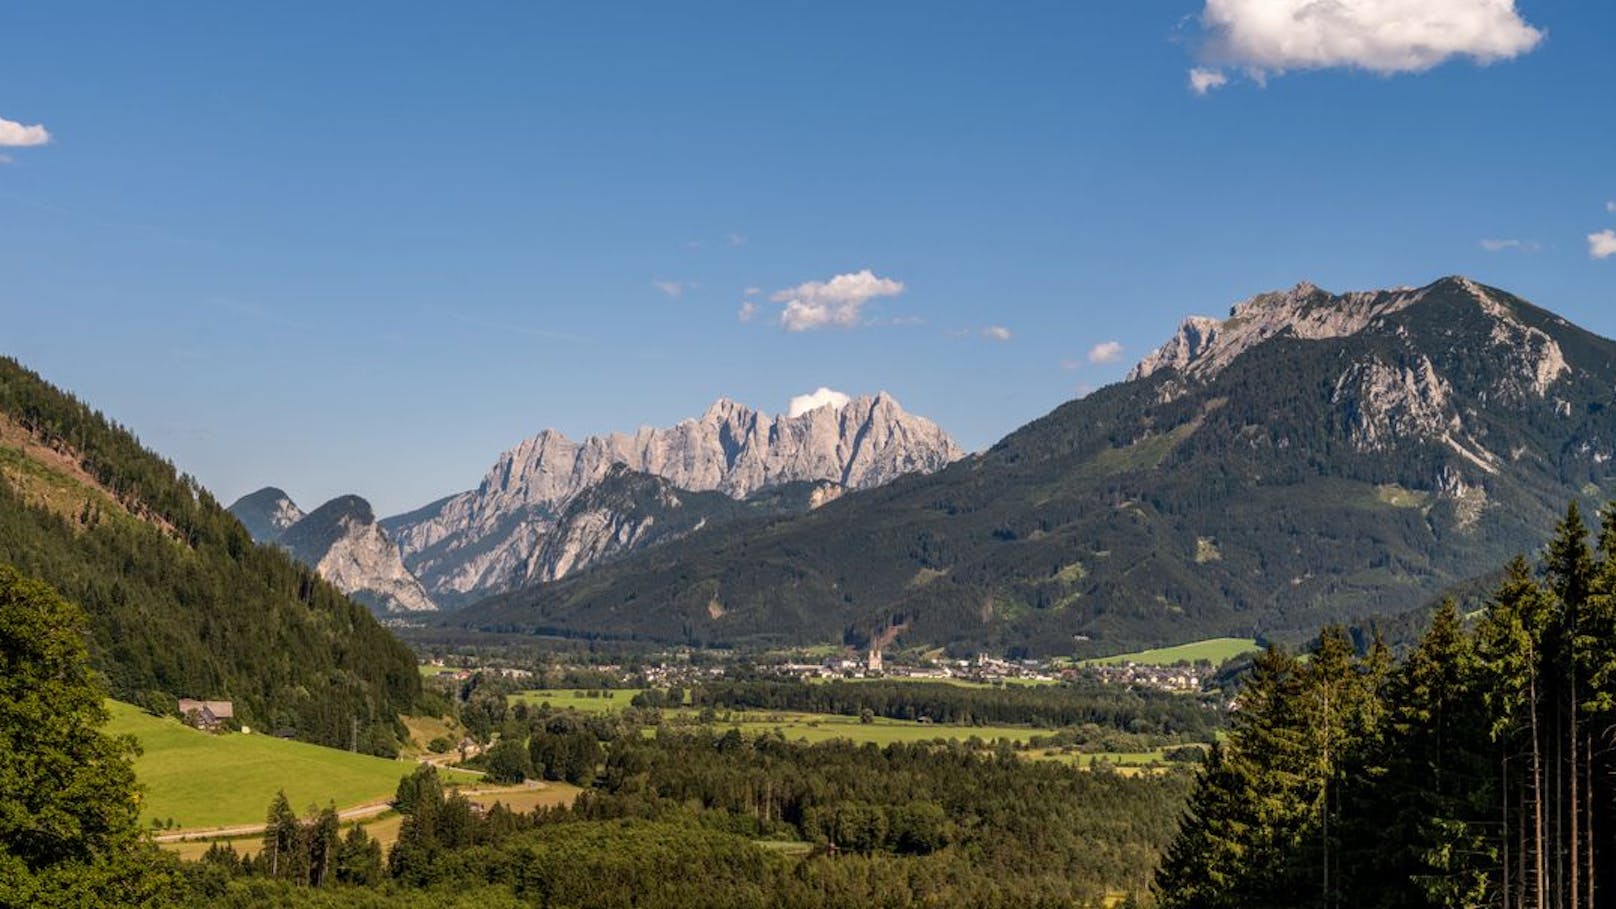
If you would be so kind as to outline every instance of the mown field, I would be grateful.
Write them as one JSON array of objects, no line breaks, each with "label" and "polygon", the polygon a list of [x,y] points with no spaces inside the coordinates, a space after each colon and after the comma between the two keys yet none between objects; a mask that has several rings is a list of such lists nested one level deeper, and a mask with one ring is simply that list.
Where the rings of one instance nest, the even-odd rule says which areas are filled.
[{"label": "mown field", "polygon": [[[564,782],[548,782],[541,785],[501,787],[468,787],[461,790],[473,804],[490,807],[498,802],[513,810],[525,812],[541,806],[571,805],[582,789]],[[167,849],[188,860],[198,860],[214,842],[229,843],[239,854],[257,853],[262,841],[261,833],[242,837],[199,837],[161,844]],[[404,817],[398,813],[390,810],[343,827],[358,825],[386,849],[397,841]]]},{"label": "mown field", "polygon": [[639,688],[617,689],[549,689],[520,691],[508,697],[510,704],[524,703],[530,706],[539,706],[545,703],[556,709],[573,709],[581,712],[598,713],[630,708],[632,699],[645,689]]},{"label": "mown field", "polygon": [[[838,739],[881,746],[896,743],[914,743],[941,739],[960,741],[975,739],[991,743],[1001,739],[1025,746],[1036,736],[1049,736],[1053,730],[1013,725],[962,725],[909,721],[876,716],[866,723],[854,716],[788,711],[718,709],[710,720],[711,728],[721,731],[733,728],[749,737],[778,732],[789,740],[815,743]],[[569,708],[590,712],[603,712],[629,707],[631,698],[642,689],[618,689],[613,697],[589,697],[584,689],[550,689],[516,693],[510,700],[536,706],[545,702],[558,709]],[[1088,768],[1098,759],[1124,769],[1162,762],[1162,751],[1082,753],[1069,749],[1034,749],[1023,752],[1027,757],[1060,761]],[[674,725],[701,723],[702,711],[695,708],[663,709],[664,722]],[[931,683],[987,688],[986,684],[955,680],[925,680]]]},{"label": "mown field", "polygon": [[[261,823],[276,792],[283,789],[296,811],[333,803],[340,809],[387,799],[396,789],[398,781],[414,769],[413,762],[390,760],[255,734],[212,735],[186,727],[177,720],[150,716],[134,706],[109,700],[109,733],[134,735],[144,752],[135,762],[136,775],[144,788],[142,814],[146,819],[162,822],[172,820],[177,828],[190,829]],[[455,781],[470,782],[477,778],[469,774],[450,772]]]},{"label": "mown field", "polygon": [[1194,662],[1204,660],[1216,665],[1243,653],[1261,649],[1259,643],[1252,639],[1222,637],[1202,640],[1174,646],[1084,660],[1079,664],[1087,666],[1117,664],[1129,662],[1144,665],[1170,665],[1181,662]]}]

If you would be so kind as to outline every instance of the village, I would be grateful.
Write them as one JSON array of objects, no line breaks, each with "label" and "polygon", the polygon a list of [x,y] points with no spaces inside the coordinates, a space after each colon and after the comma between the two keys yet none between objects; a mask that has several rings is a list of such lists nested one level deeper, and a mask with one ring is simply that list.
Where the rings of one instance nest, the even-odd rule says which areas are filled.
[{"label": "village", "polygon": [[[675,651],[664,658],[642,664],[567,665],[548,669],[553,674],[597,677],[614,687],[637,688],[691,687],[705,682],[735,677],[737,670],[744,665],[746,673],[807,681],[874,679],[951,682],[982,685],[1041,684],[1087,681],[1136,689],[1148,689],[1189,694],[1201,692],[1218,668],[1207,660],[1156,664],[1131,661],[1080,663],[1065,659],[1004,659],[980,654],[968,659],[892,660],[879,649],[871,649],[858,656],[850,653],[822,657],[816,661],[799,659],[765,663],[690,659],[689,651]],[[461,682],[480,674],[523,683],[547,674],[530,669],[499,665],[455,665],[453,658],[428,660],[423,666]]]}]

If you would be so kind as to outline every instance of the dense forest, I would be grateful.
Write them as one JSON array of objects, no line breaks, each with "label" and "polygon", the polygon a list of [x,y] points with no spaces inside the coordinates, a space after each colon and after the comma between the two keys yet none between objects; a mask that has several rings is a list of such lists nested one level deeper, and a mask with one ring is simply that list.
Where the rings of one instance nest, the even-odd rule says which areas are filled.
[{"label": "dense forest", "polygon": [[1594,544],[1574,504],[1547,548],[1541,573],[1518,558],[1472,624],[1451,604],[1439,612],[1420,643],[1396,665],[1381,648],[1360,657],[1340,630],[1326,630],[1305,662],[1272,649],[1258,659],[1239,699],[1228,740],[1209,754],[1183,826],[1156,881],[1164,907],[1501,907],[1579,909],[1609,902],[1604,893],[1616,883],[1616,508],[1606,511]]},{"label": "dense forest", "polygon": [[[1191,782],[1184,772],[1132,777],[1022,759],[1007,751],[953,744],[858,746],[843,741],[806,746],[768,735],[749,741],[734,733],[663,734],[650,739],[635,733],[613,739],[603,765],[591,765],[592,786],[574,806],[519,814],[498,809],[479,815],[459,794],[446,794],[430,767],[401,783],[397,802],[406,817],[398,841],[385,856],[359,832],[341,838],[329,815],[318,814],[298,823],[277,803],[262,847],[249,858],[219,847],[186,873],[196,904],[249,906],[282,899],[293,905],[439,905],[477,892],[496,905],[639,907],[1100,906],[1116,892],[1143,893]],[[545,736],[607,733],[598,717],[563,732],[576,717],[534,718],[534,755]]]},{"label": "dense forest", "polygon": [[241,721],[260,728],[291,731],[305,740],[385,754],[395,749],[398,715],[420,706],[423,695],[412,653],[377,623],[369,612],[276,549],[255,545],[242,526],[194,481],[142,446],[133,435],[11,360],[0,358],[0,417],[7,443],[0,452],[0,560],[48,582],[88,614],[91,660],[109,679],[114,696],[158,709],[180,697],[231,699]]}]

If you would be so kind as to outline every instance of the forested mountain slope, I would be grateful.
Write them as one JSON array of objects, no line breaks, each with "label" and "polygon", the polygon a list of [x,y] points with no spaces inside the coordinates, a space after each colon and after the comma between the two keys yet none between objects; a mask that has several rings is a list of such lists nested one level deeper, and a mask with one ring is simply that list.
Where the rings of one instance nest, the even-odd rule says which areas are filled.
[{"label": "forested mountain slope", "polygon": [[845,498],[798,518],[695,535],[534,591],[492,599],[465,611],[458,621],[476,627],[713,643],[889,639],[1017,651],[1097,653],[1223,634],[1305,633],[1329,619],[1402,612],[1537,545],[1568,498],[1600,499],[1612,493],[1616,427],[1616,345],[1505,292],[1449,277],[1423,288],[1334,295],[1307,284],[1240,303],[1226,320],[1194,318],[1123,381],[1072,402],[1013,433],[985,454]]},{"label": "forested mountain slope", "polygon": [[232,699],[239,719],[253,727],[295,729],[306,740],[385,753],[394,745],[398,714],[416,706],[423,694],[412,654],[363,609],[279,550],[255,544],[244,527],[192,479],[143,447],[132,434],[10,359],[0,359],[0,560],[49,583],[90,615],[90,653],[118,698],[147,703],[180,697]]}]

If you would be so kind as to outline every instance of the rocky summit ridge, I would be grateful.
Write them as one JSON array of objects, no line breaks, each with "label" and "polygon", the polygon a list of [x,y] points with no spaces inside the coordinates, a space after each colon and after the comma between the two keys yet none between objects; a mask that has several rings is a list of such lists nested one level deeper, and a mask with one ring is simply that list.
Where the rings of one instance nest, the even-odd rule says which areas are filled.
[{"label": "rocky summit ridge", "polygon": [[762,528],[709,531],[531,591],[491,600],[459,619],[474,627],[540,625],[549,633],[621,634],[674,641],[799,643],[880,636],[909,644],[1090,654],[1219,635],[1300,634],[1322,622],[1404,611],[1538,546],[1571,498],[1591,509],[1616,496],[1616,344],[1504,290],[1450,276],[1421,287],[1335,294],[1308,283],[1246,299],[1224,319],[1193,317],[1128,375],[1013,432],[986,452],[935,472]]},{"label": "rocky summit ridge", "polygon": [[268,487],[238,499],[229,509],[258,541],[280,546],[298,561],[316,570],[324,579],[354,599],[383,614],[429,613],[439,608],[405,567],[396,546],[377,522],[369,502],[355,495],[339,496],[305,515],[283,490]]},{"label": "rocky summit ridge", "polygon": [[[614,467],[663,479],[673,488],[690,492],[716,492],[737,500],[770,488],[797,482],[823,482],[849,489],[868,489],[908,474],[932,472],[961,457],[963,451],[934,422],[908,413],[887,393],[852,398],[822,390],[824,403],[793,414],[770,415],[729,399],[718,399],[699,417],[668,427],[589,437],[577,443],[548,428],[502,454],[476,488],[382,523],[397,541],[405,563],[437,600],[463,602],[583,567],[595,546],[581,546],[572,557],[557,559],[555,547],[544,548],[545,539],[577,496],[604,480]],[[613,523],[597,511],[602,527]]]}]

